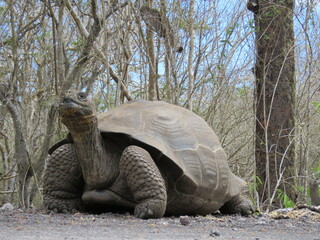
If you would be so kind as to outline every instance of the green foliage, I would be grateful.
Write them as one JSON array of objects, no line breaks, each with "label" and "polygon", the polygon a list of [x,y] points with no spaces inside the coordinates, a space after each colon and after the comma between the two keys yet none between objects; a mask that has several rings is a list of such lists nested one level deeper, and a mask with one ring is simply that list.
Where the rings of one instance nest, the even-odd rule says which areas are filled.
[{"label": "green foliage", "polygon": [[320,178],[320,162],[319,162],[317,167],[313,170],[317,178]]},{"label": "green foliage", "polygon": [[276,16],[280,14],[280,11],[279,6],[271,6],[268,11],[265,12],[264,16],[267,17],[272,17]]},{"label": "green foliage", "polygon": [[[263,184],[263,183],[260,177],[259,177],[255,175],[253,175],[250,180],[248,185],[249,189],[250,196],[250,200],[254,205],[255,203],[255,198],[254,196],[256,195],[258,187]],[[256,212],[254,213],[258,214],[260,211],[256,205]]]},{"label": "green foliage", "polygon": [[257,191],[258,186],[262,185],[262,181],[261,178],[255,175],[254,174],[251,178],[251,184],[249,184],[249,190],[252,195],[255,191]]},{"label": "green foliage", "polygon": [[305,190],[305,188],[301,186],[297,186],[297,189],[299,193],[303,194]]},{"label": "green foliage", "polygon": [[235,28],[239,26],[239,25],[240,24],[236,23],[231,26],[227,27],[226,32],[227,32],[227,36],[231,36],[235,29]]},{"label": "green foliage", "polygon": [[7,9],[7,7],[1,6],[0,7],[0,15],[2,15]]},{"label": "green foliage", "polygon": [[280,8],[278,6],[274,6],[271,8],[274,15],[279,15],[280,13]]},{"label": "green foliage", "polygon": [[311,101],[312,105],[313,105],[317,108],[317,112],[320,113],[320,102],[313,101],[312,103]]},{"label": "green foliage", "polygon": [[260,28],[258,25],[256,28],[255,21],[256,20],[252,19],[248,21],[248,25],[245,26],[245,28],[247,28],[251,29],[250,32],[250,33],[257,32],[261,29]]},{"label": "green foliage", "polygon": [[230,39],[231,36],[234,32],[237,26],[238,28],[239,24],[236,23],[234,24],[233,25],[226,28],[226,39],[221,40],[222,43],[225,43],[225,45],[230,45],[232,48],[232,45],[229,39]]},{"label": "green foliage", "polygon": [[72,47],[71,48],[70,50],[78,52],[80,52],[84,44],[84,41],[81,37],[79,40],[75,41],[73,41],[70,43]]},{"label": "green foliage", "polygon": [[2,40],[2,44],[5,46],[12,46],[13,43],[12,38],[13,37],[9,37],[7,38]]},{"label": "green foliage", "polygon": [[263,37],[264,40],[270,40],[271,38],[271,37],[265,34]]},{"label": "green foliage", "polygon": [[250,87],[244,86],[242,87],[238,87],[236,88],[237,94],[237,96],[242,97],[248,96],[248,94],[251,94],[252,90]]},{"label": "green foliage", "polygon": [[295,206],[295,203],[280,189],[277,190],[278,194],[277,198],[281,201],[282,201],[286,209],[287,208],[291,208]]}]

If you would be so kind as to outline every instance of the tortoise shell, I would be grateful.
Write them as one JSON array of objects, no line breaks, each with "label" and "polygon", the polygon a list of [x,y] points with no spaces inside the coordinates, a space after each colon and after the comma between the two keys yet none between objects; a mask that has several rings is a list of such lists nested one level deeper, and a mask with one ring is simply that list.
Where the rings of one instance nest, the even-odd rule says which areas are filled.
[{"label": "tortoise shell", "polygon": [[108,138],[108,135],[117,135],[119,139],[124,141],[123,145],[128,145],[133,144],[142,146],[150,153],[160,170],[172,179],[174,191],[178,192],[185,195],[196,195],[205,201],[213,203],[216,209],[219,209],[221,205],[239,193],[244,184],[243,180],[232,174],[228,166],[227,157],[222,147],[216,134],[202,118],[190,111],[178,106],[159,101],[133,101],[128,103],[121,105],[107,112],[98,114],[98,126],[103,136]]}]

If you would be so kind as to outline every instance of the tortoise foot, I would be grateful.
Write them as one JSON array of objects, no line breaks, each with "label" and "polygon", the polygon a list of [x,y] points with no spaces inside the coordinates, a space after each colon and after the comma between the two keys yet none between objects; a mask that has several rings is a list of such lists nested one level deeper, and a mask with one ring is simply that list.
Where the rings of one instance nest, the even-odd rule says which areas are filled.
[{"label": "tortoise foot", "polygon": [[83,189],[84,183],[78,159],[76,157],[73,144],[65,144],[56,149],[51,155],[48,160],[47,168],[44,177],[43,191],[44,203],[45,208],[49,211],[52,211],[58,213],[73,213],[79,211],[81,208],[82,202],[81,197]]},{"label": "tortoise foot", "polygon": [[155,218],[159,218],[163,216],[163,201],[159,200],[148,200],[150,201],[141,202],[135,206],[134,216],[138,218],[144,219]]},{"label": "tortoise foot", "polygon": [[166,210],[167,196],[164,179],[163,179],[159,170],[148,152],[140,147],[134,146],[129,146],[124,151],[120,160],[120,172],[127,184],[133,194],[134,198],[137,203],[135,207],[135,211],[134,215],[139,218],[147,219],[148,218],[159,218],[163,216]]},{"label": "tortoise foot", "polygon": [[67,199],[69,200],[63,199],[57,199],[51,198],[53,199],[48,198],[46,204],[46,210],[48,211],[52,211],[55,213],[73,214],[80,211],[81,202],[80,199]]},{"label": "tortoise foot", "polygon": [[219,209],[221,213],[230,214],[240,214],[246,216],[247,216],[253,213],[254,211],[254,209],[250,201],[250,200],[239,194],[240,195],[237,195],[227,202]]}]

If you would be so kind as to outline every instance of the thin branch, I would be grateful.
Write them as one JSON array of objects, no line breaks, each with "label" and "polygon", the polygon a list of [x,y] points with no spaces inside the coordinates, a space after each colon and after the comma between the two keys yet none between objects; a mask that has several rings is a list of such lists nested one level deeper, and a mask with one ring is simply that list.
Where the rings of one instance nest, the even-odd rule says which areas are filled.
[{"label": "thin branch", "polygon": [[[121,80],[109,65],[107,59],[107,58],[94,42],[92,42],[93,46],[93,47],[99,56],[103,61],[104,64],[107,68],[109,70],[110,74],[113,79],[117,84],[121,83],[121,89],[124,95],[129,101],[133,99],[132,97]],[[88,32],[75,11],[73,9],[71,5],[69,0],[66,0],[66,6],[68,9],[80,32],[84,37],[88,39],[90,36],[89,32]],[[119,9],[120,8],[116,7],[112,9],[107,13],[106,18]],[[128,3],[126,2],[119,7],[125,7]]]}]

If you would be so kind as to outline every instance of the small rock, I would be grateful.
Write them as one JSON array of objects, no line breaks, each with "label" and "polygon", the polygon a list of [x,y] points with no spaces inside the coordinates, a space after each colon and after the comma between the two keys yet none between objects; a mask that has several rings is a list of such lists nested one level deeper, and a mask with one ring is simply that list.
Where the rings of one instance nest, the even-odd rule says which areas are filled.
[{"label": "small rock", "polygon": [[187,216],[180,216],[179,220],[181,224],[181,225],[185,226],[190,224],[190,218]]},{"label": "small rock", "polygon": [[170,225],[169,224],[169,222],[165,220],[161,220],[160,219],[159,224],[166,226]]},{"label": "small rock", "polygon": [[216,231],[211,231],[210,235],[211,237],[215,237],[220,236],[220,235],[221,234]]},{"label": "small rock", "polygon": [[258,221],[256,221],[255,225],[266,225],[267,223],[266,219],[262,219]]},{"label": "small rock", "polygon": [[14,206],[10,203],[6,203],[0,208],[0,211],[6,212],[4,211],[10,211],[14,210]]},{"label": "small rock", "polygon": [[244,218],[242,217],[236,220],[239,222],[246,222],[247,220],[247,218]]},{"label": "small rock", "polygon": [[253,215],[254,220],[255,219],[258,219],[262,217],[262,215]]}]

